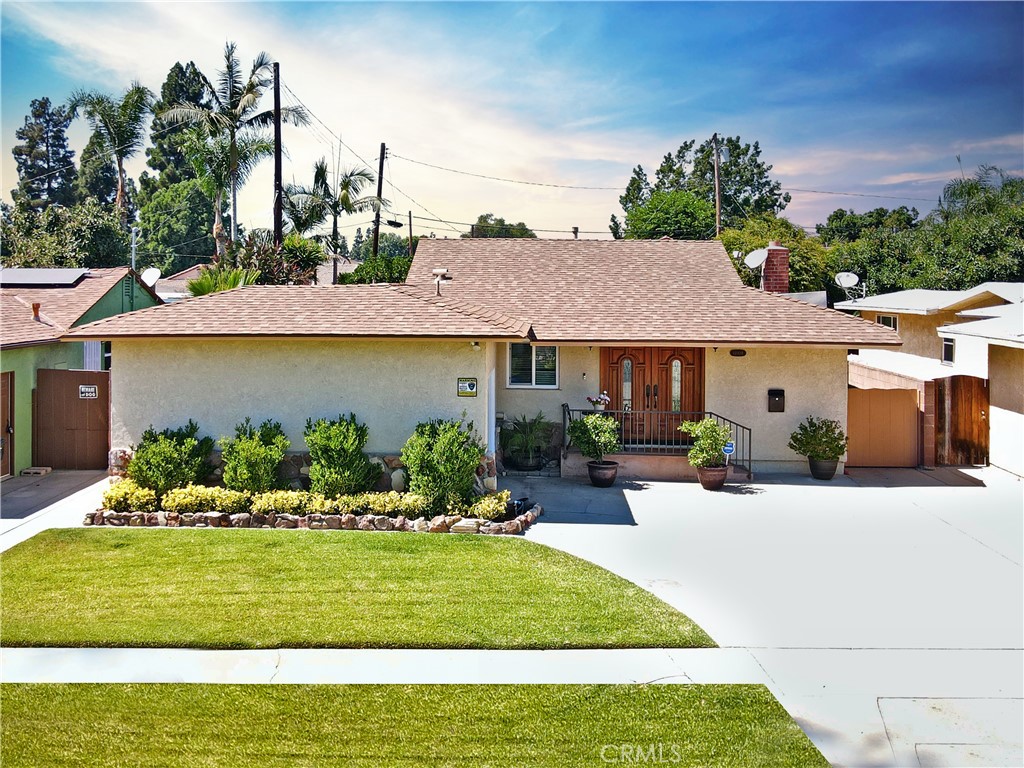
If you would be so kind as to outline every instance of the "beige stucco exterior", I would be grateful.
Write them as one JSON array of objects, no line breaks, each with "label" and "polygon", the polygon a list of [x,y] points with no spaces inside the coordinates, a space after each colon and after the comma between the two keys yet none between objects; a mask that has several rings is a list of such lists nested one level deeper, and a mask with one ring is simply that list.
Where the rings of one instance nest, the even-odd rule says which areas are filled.
[{"label": "beige stucco exterior", "polygon": [[[438,418],[459,418],[465,412],[483,439],[487,437],[489,359],[494,360],[493,344],[481,343],[478,350],[465,341],[283,340],[277,339],[201,340],[185,339],[115,340],[111,388],[111,449],[126,449],[138,441],[143,430],[151,424],[158,429],[179,426],[194,418],[203,433],[217,438],[234,434],[235,425],[248,416],[255,421],[271,418],[280,421],[292,444],[290,450],[304,450],[302,435],[307,418],[332,417],[352,412],[369,427],[368,453],[397,453],[418,422]],[[458,397],[457,380],[461,377],[477,378],[477,397]]]},{"label": "beige stucco exterior", "polygon": [[587,408],[586,397],[595,395],[599,392],[600,374],[600,347],[574,346],[558,347],[558,364],[559,384],[557,389],[508,387],[508,344],[501,343],[497,345],[497,410],[504,413],[506,419],[513,419],[522,416],[532,417],[542,411],[546,420],[561,424],[563,403],[568,403],[571,408]]},{"label": "beige stucco exterior", "polygon": [[[845,349],[785,348],[750,348],[744,357],[732,357],[728,348],[707,349],[705,360],[705,409],[751,428],[753,472],[807,471],[807,460],[787,448],[789,436],[807,415],[838,420],[845,428],[847,421],[847,387],[848,369]],[[785,389],[785,412],[768,412],[768,389]]]},{"label": "beige stucco exterior", "polygon": [[990,464],[1024,477],[1024,349],[1005,347],[993,344],[989,346],[990,446]]}]

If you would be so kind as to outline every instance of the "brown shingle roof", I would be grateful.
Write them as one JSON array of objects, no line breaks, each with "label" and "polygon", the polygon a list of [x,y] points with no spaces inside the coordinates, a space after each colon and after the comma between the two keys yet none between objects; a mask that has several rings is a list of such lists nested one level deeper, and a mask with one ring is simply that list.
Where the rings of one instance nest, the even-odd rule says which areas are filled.
[{"label": "brown shingle roof", "polygon": [[407,282],[425,289],[432,284],[431,269],[448,268],[453,281],[442,287],[443,296],[502,309],[530,321],[536,339],[543,342],[660,343],[703,345],[799,344],[850,347],[899,346],[899,337],[888,328],[837,312],[744,286],[718,241],[614,241],[499,239],[420,240]]},{"label": "brown shingle roof", "polygon": [[[82,316],[130,271],[127,267],[103,269],[93,269],[74,286],[40,287],[13,286],[0,288],[0,337],[4,349],[55,342],[73,326]],[[35,301],[41,304],[39,322],[33,318],[31,306]]]},{"label": "brown shingle roof", "polygon": [[195,336],[212,337],[262,336],[269,337],[316,337],[527,338],[530,326],[523,321],[493,310],[454,300],[449,297],[438,298],[424,291],[404,285],[377,284],[373,285],[271,286],[250,286],[150,308],[84,325],[67,335],[68,340],[92,338]]}]

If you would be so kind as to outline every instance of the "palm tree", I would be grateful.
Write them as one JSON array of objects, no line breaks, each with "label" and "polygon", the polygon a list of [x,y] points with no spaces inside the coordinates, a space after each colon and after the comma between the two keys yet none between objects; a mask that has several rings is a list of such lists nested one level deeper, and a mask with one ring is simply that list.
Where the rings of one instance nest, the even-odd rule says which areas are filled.
[{"label": "palm tree", "polygon": [[144,141],[146,117],[151,110],[154,96],[151,90],[134,81],[121,98],[117,99],[103,93],[78,90],[72,94],[68,107],[70,114],[75,117],[81,108],[94,132],[101,136],[107,148],[114,156],[118,174],[115,207],[120,211],[123,225],[127,226],[127,216],[125,191],[126,181],[124,161],[140,149]]},{"label": "palm tree", "polygon": [[[272,64],[268,55],[261,51],[254,60],[248,77],[244,79],[235,43],[226,43],[224,54],[225,68],[217,74],[216,86],[205,75],[199,73],[211,106],[207,107],[194,104],[176,104],[158,115],[168,123],[184,123],[205,126],[212,137],[224,136],[228,139],[229,153],[228,157],[231,200],[231,238],[237,240],[237,191],[241,180],[239,171],[241,159],[240,143],[245,136],[254,130],[271,126],[274,120],[274,110],[258,111],[259,102],[272,77]],[[302,107],[285,107],[281,109],[281,119],[296,125],[307,125],[310,120]]]},{"label": "palm tree", "polygon": [[314,177],[311,195],[318,200],[325,210],[332,218],[332,230],[327,245],[332,256],[337,256],[340,249],[338,222],[340,215],[354,213],[358,211],[375,209],[383,203],[376,195],[360,196],[363,189],[376,180],[373,172],[365,168],[348,168],[334,174],[334,185],[330,181],[325,158],[321,158],[314,166]]},{"label": "palm tree", "polygon": [[[213,201],[214,211],[213,237],[216,243],[216,260],[224,256],[226,249],[226,238],[223,225],[224,198],[231,184],[231,147],[225,135],[211,136],[205,124],[191,128],[182,134],[181,147],[205,193]],[[263,135],[253,132],[248,132],[237,137],[235,147],[236,158],[234,179],[242,185],[260,161],[273,154],[274,148],[273,142]],[[232,218],[233,229],[236,221]]]},{"label": "palm tree", "polygon": [[285,188],[282,203],[283,213],[293,231],[304,237],[308,232],[321,224],[326,217],[327,211],[318,199],[309,191],[303,187],[289,183]]}]

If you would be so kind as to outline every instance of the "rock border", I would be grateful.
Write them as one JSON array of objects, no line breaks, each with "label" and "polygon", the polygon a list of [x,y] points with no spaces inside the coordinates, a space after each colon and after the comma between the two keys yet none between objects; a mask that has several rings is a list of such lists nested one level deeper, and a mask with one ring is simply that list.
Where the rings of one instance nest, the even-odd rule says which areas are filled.
[{"label": "rock border", "polygon": [[248,512],[232,514],[217,512],[183,513],[169,512],[144,513],[138,512],[118,512],[102,509],[87,514],[82,522],[84,526],[195,528],[229,528],[335,530],[388,531],[395,532],[487,534],[492,535],[516,535],[522,533],[544,513],[541,505],[536,504],[528,510],[506,521],[489,521],[478,518],[467,518],[457,515],[439,515],[432,518],[423,517],[412,519],[401,516],[393,518],[383,515],[327,514],[296,515],[271,513],[267,515]]}]

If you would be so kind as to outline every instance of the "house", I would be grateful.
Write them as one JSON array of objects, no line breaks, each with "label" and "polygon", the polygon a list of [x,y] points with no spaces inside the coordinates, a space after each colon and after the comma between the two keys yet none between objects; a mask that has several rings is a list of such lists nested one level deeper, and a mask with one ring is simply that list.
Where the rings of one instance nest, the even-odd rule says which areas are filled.
[{"label": "house", "polygon": [[80,404],[103,412],[110,359],[109,344],[105,349],[101,340],[61,343],[59,339],[71,329],[116,314],[159,304],[160,300],[128,267],[108,269],[36,269],[0,268],[0,365],[3,385],[0,422],[3,433],[2,476],[16,474],[34,464],[62,468],[106,467],[107,440],[105,414],[95,417],[101,421],[82,425],[90,435],[76,447],[65,439],[64,430],[73,426],[65,421],[82,415],[65,403],[52,408],[55,399],[84,386],[89,397]]},{"label": "house", "polygon": [[209,265],[201,263],[189,267],[174,274],[158,279],[155,289],[162,301],[168,303],[180,300],[191,296],[187,286],[188,282],[199,277],[201,268]]},{"label": "house", "polygon": [[958,345],[967,342],[984,344],[987,349],[989,396],[988,426],[989,438],[989,463],[1020,476],[1024,476],[1024,303],[1018,301],[1011,304],[964,311],[959,314],[966,321],[940,328],[939,333],[943,340],[952,340]]},{"label": "house", "polygon": [[[244,417],[279,419],[296,449],[301,449],[305,419],[354,412],[370,429],[368,452],[397,453],[420,420],[467,415],[494,454],[500,415],[537,414],[559,424],[587,407],[586,396],[607,389],[622,426],[627,449],[620,475],[670,479],[687,476],[677,423],[688,416],[712,412],[736,428],[738,457],[747,471],[805,470],[806,462],[787,448],[789,434],[809,413],[845,421],[848,348],[897,348],[901,340],[890,328],[743,285],[719,242],[498,239],[424,240],[420,242],[405,285],[252,286],[106,319],[67,333],[67,340],[111,340],[118,362],[112,373],[112,447],[128,448],[151,423],[159,429],[195,419],[207,435],[227,436]],[[775,246],[772,274],[785,274],[789,251]],[[581,472],[578,456],[569,453],[562,472]],[[770,284],[784,292],[789,282],[780,277]]]},{"label": "house", "polygon": [[[942,337],[942,331],[954,324],[963,322],[962,313],[1019,302],[1024,296],[1024,283],[989,282],[965,291],[907,290],[835,303],[837,309],[859,313],[861,317],[897,330],[905,343],[901,351],[861,350],[849,357],[850,370],[851,402],[858,401],[853,411],[863,411],[865,423],[858,416],[850,423],[854,430],[850,459],[852,465],[925,466],[985,463],[988,459],[987,429],[984,420],[987,407],[988,351],[984,341],[968,337]],[[916,397],[917,426],[904,416]]]}]

